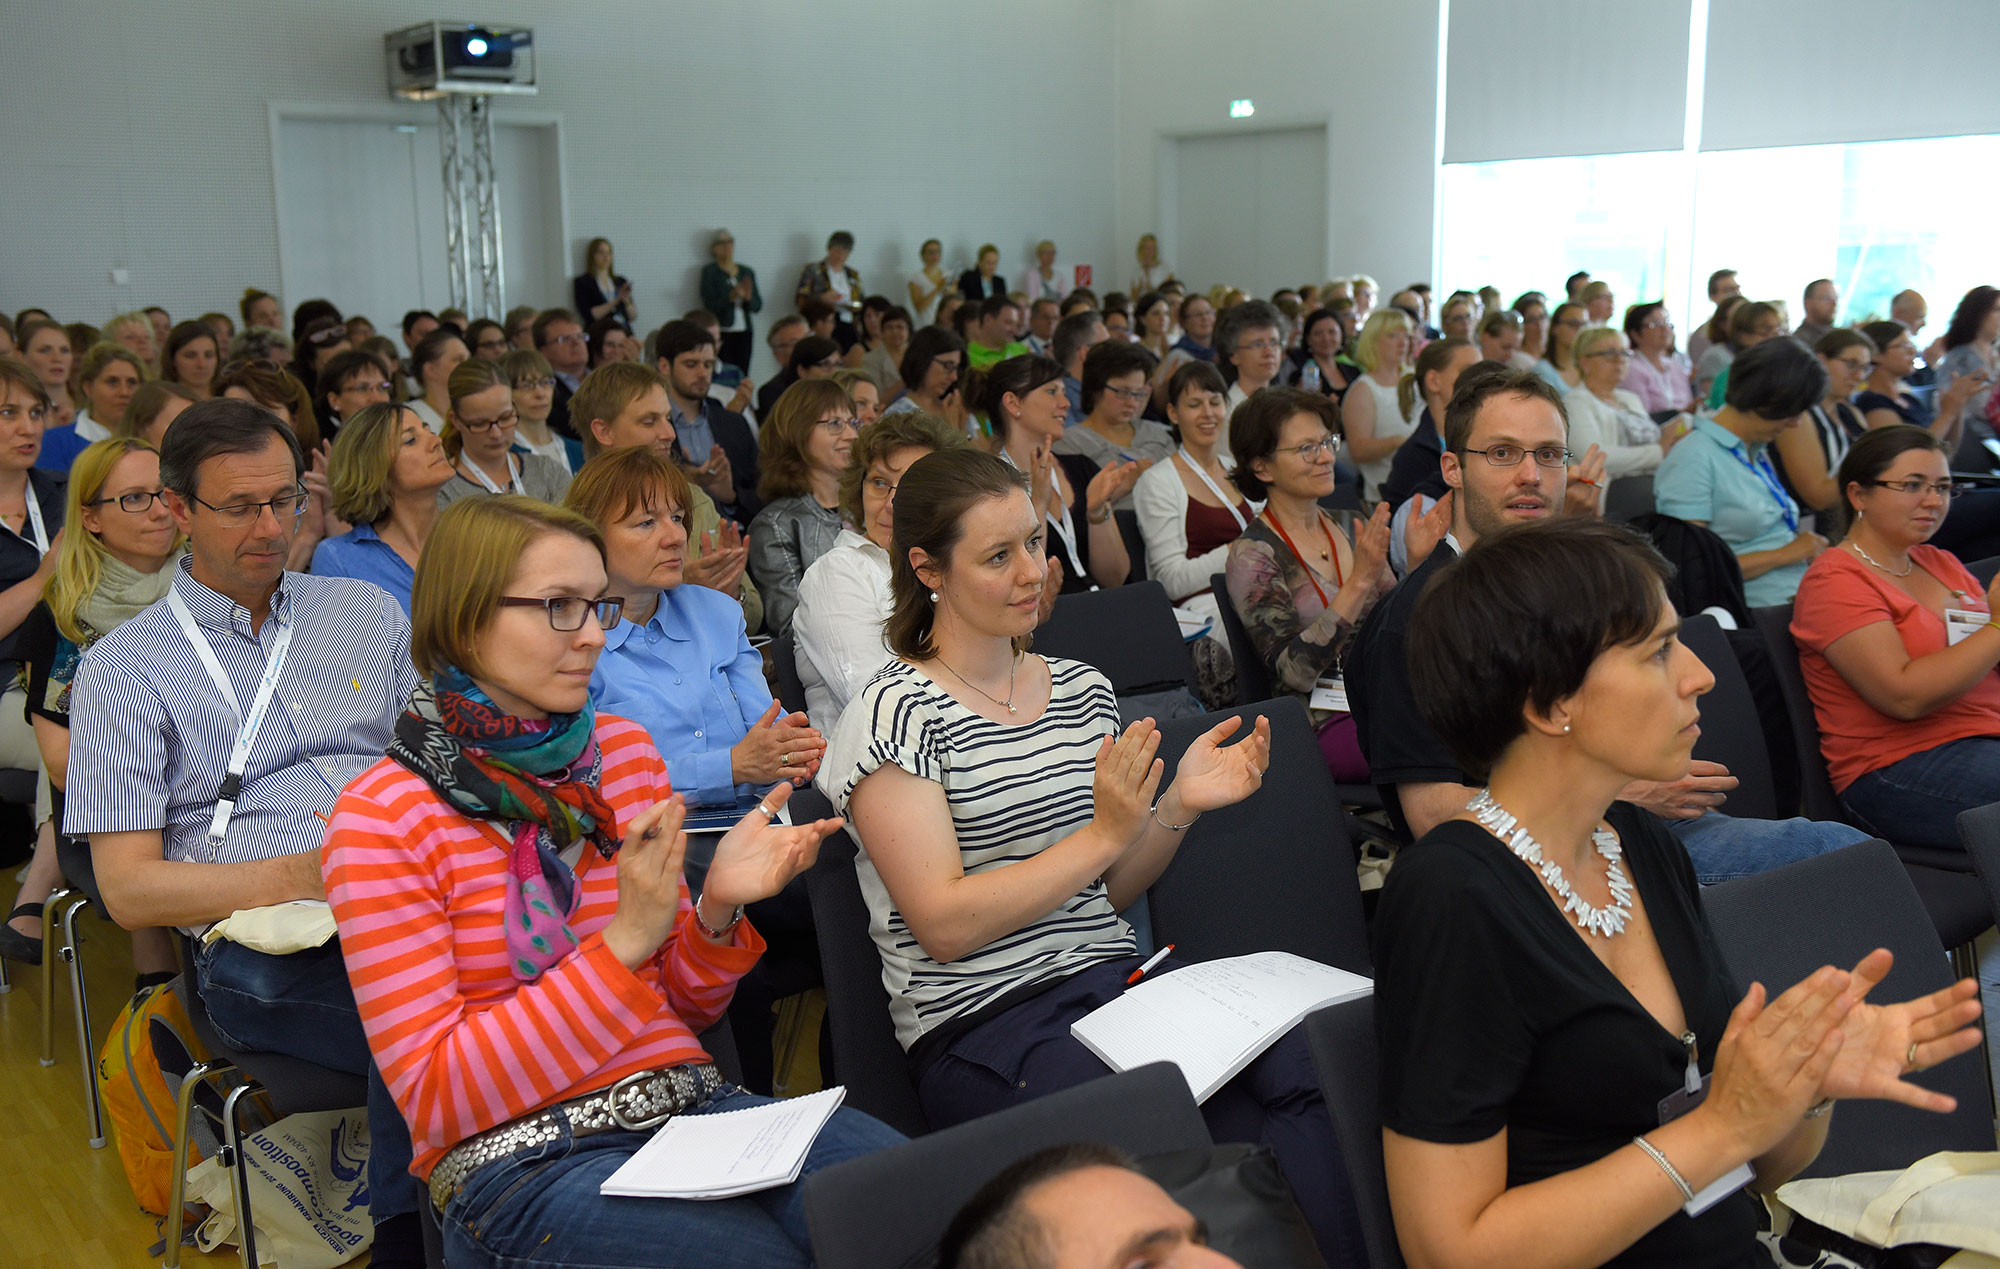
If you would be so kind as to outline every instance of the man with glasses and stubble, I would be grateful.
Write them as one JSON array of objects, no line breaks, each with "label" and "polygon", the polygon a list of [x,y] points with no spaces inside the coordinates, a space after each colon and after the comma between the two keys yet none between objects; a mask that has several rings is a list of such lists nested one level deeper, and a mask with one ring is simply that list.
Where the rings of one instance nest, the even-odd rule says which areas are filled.
[{"label": "man with glasses and stubble", "polygon": [[222,1037],[244,1050],[285,1053],[369,1078],[369,1210],[376,1223],[373,1264],[423,1264],[409,1131],[373,1067],[337,940],[313,930],[314,909],[292,908],[261,937],[237,934],[265,947],[318,943],[279,955],[227,936],[202,939],[233,914],[324,898],[320,853],[327,820],[340,789],[382,755],[416,680],[407,652],[410,626],[398,602],[372,583],[286,571],[306,500],[303,455],[290,428],[254,402],[216,398],[188,407],[189,426],[169,429],[162,454],[162,495],[189,544],[166,599],[124,623],[91,648],[75,676],[65,833],[89,839],[109,915],[128,928],[175,926],[194,939],[194,985]]}]

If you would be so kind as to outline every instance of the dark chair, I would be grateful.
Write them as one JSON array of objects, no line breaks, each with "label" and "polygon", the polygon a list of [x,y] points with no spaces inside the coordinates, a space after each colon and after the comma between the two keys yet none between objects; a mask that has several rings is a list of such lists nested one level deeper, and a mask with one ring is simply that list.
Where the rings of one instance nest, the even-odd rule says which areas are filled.
[{"label": "dark chair", "polygon": [[1129,568],[1124,584],[1128,585],[1149,579],[1148,563],[1143,534],[1139,526],[1135,509],[1115,510],[1113,515],[1128,554]]},{"label": "dark chair", "polygon": [[1271,764],[1259,791],[1237,805],[1207,814],[1188,832],[1170,865],[1147,892],[1156,946],[1175,944],[1179,958],[1198,962],[1268,950],[1288,951],[1314,961],[1373,976],[1352,844],[1345,831],[1341,804],[1301,702],[1292,696],[1222,713],[1164,723],[1158,756],[1166,763],[1160,789],[1167,788],[1189,743],[1228,716],[1244,717],[1246,725],[1227,743],[1237,743],[1260,714],[1271,721]]},{"label": "dark chair", "polygon": [[1603,517],[1609,521],[1623,523],[1656,511],[1654,492],[1654,476],[1648,474],[1616,478],[1607,486]]},{"label": "dark chair", "polygon": [[770,645],[771,655],[778,700],[786,713],[803,712],[807,709],[805,692],[797,667],[796,650],[793,632],[788,629],[772,638]]},{"label": "dark chair", "polygon": [[1323,1008],[1305,1018],[1304,1025],[1324,1098],[1331,1114],[1357,1209],[1371,1269],[1401,1269],[1403,1263],[1389,1202],[1381,1140],[1382,1127],[1378,1097],[1378,1063],[1372,995]]},{"label": "dark chair", "polygon": [[42,979],[42,1066],[54,1066],[55,964],[60,959],[67,967],[79,1052],[79,1066],[84,1090],[90,1148],[101,1149],[106,1140],[96,1074],[97,1054],[85,985],[77,920],[90,907],[103,915],[106,911],[95,877],[88,842],[60,835],[56,839],[58,866],[67,885],[52,892],[44,907]]},{"label": "dark chair", "polygon": [[[882,978],[882,962],[869,931],[869,915],[855,874],[856,843],[846,831],[835,833],[822,843],[817,861],[805,876],[820,951],[834,1068],[847,1089],[846,1102],[914,1138],[929,1130],[889,1014],[889,1000]],[[806,789],[793,794],[794,816],[830,814],[830,810],[806,809],[826,806],[816,790]]]},{"label": "dark chair", "polygon": [[1164,1061],[1100,1079],[817,1172],[806,1181],[804,1199],[816,1262],[823,1269],[889,1269],[932,1265],[939,1239],[957,1209],[1004,1167],[1043,1148],[1082,1141],[1106,1143],[1139,1157],[1209,1147],[1213,1144],[1202,1116],[1178,1067]]},{"label": "dark chair", "polygon": [[2000,802],[1959,813],[1958,820],[1959,834],[1976,873],[1984,887],[1995,918],[2000,920]]},{"label": "dark chair", "polygon": [[1361,493],[1356,487],[1343,483],[1337,485],[1333,492],[1319,500],[1319,505],[1330,512],[1337,514],[1342,512],[1361,513],[1364,509]]},{"label": "dark chair", "polygon": [[[1923,906],[1895,852],[1884,842],[1872,840],[1781,868],[1703,890],[1703,906],[1740,989],[1759,980],[1774,997],[1828,963],[1847,969],[1876,947],[1887,947],[1896,963],[1872,997],[1879,1002],[1899,1002],[1942,989],[1951,982]],[[1957,1098],[1957,1110],[1942,1116],[1875,1099],[1844,1103],[1835,1113],[1827,1145],[1805,1175],[1830,1176],[1853,1172],[1896,1171],[1936,1151],[1988,1151],[1994,1149],[1993,1102],[1977,1056],[1963,1055],[1910,1077],[1913,1082]]]},{"label": "dark chair", "polygon": [[[38,770],[16,769],[0,769],[0,832],[10,831],[17,837],[15,841],[0,846],[5,852],[4,857],[17,860],[31,855],[34,845],[36,826],[33,822],[33,810],[37,797]],[[7,960],[0,956],[0,996],[12,991]],[[45,934],[44,961],[46,965],[48,948]],[[45,919],[44,930],[49,928]]]},{"label": "dark chair", "polygon": [[1240,699],[1246,703],[1271,699],[1275,694],[1271,674],[1249,637],[1240,615],[1235,609],[1228,590],[1225,573],[1216,573],[1211,577],[1212,591],[1219,610],[1219,622],[1230,651]]},{"label": "dark chair", "polygon": [[1058,597],[1050,617],[1034,634],[1035,651],[1048,656],[1073,659],[1095,667],[1111,681],[1115,696],[1123,697],[1195,687],[1193,663],[1164,588],[1154,580]]},{"label": "dark chair", "polygon": [[1680,639],[1704,662],[1715,678],[1715,688],[1699,700],[1703,723],[1692,757],[1723,764],[1739,781],[1739,787],[1730,794],[1727,809],[1730,815],[1761,819],[1779,818],[1771,760],[1748,681],[1720,625],[1708,614],[1699,614],[1683,619]]},{"label": "dark chair", "polygon": [[1965,566],[1981,584],[1990,586],[1996,575],[2000,575],[2000,556],[1994,556],[1969,563]]}]

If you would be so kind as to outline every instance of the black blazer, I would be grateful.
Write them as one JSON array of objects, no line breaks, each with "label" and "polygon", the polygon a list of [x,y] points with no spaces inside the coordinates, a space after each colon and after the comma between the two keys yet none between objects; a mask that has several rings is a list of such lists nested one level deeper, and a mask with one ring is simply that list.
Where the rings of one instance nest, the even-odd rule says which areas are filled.
[{"label": "black blazer", "polygon": [[[587,272],[574,278],[572,283],[573,303],[579,322],[587,328],[594,320],[590,313],[597,306],[606,302],[607,297],[603,296],[594,275]],[[621,304],[610,313],[629,334],[633,330],[632,315],[629,304]],[[614,288],[629,286],[629,280],[622,275],[613,274]]]},{"label": "black blazer", "polygon": [[961,274],[958,283],[960,292],[966,299],[976,301],[1007,294],[1007,286],[1005,278],[997,272],[989,281],[983,282],[979,273],[975,267]]},{"label": "black blazer", "polygon": [[551,411],[548,422],[553,432],[570,439],[581,439],[571,417],[570,400],[574,394],[560,377],[556,377]]},{"label": "black blazer", "polygon": [[[67,473],[34,468],[29,471],[27,495],[34,499],[42,514],[45,531],[51,542],[63,527],[66,505]],[[22,535],[0,528],[0,588],[15,585],[32,577],[42,560],[33,543],[31,526],[24,523]],[[11,683],[16,662],[23,658],[21,627],[0,634],[0,661]]]},{"label": "black blazer", "polygon": [[714,434],[716,444],[721,447],[730,462],[735,493],[734,501],[726,504],[718,502],[718,510],[724,518],[738,521],[745,529],[764,505],[757,492],[760,477],[758,441],[743,416],[718,406],[708,411],[707,420]]}]

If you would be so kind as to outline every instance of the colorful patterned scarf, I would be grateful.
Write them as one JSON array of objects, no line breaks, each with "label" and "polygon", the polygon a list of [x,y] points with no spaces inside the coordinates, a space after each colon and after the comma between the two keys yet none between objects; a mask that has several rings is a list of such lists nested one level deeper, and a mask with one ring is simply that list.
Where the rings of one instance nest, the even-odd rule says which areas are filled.
[{"label": "colorful patterned scarf", "polygon": [[460,670],[446,666],[432,683],[417,687],[386,754],[419,775],[456,810],[470,818],[500,821],[512,835],[505,903],[505,935],[512,972],[521,982],[533,981],[578,945],[568,922],[579,902],[575,872],[560,857],[562,850],[586,837],[607,860],[616,852],[615,814],[600,794],[601,756],[594,738],[595,710],[587,703],[581,712],[535,722],[506,714]]}]

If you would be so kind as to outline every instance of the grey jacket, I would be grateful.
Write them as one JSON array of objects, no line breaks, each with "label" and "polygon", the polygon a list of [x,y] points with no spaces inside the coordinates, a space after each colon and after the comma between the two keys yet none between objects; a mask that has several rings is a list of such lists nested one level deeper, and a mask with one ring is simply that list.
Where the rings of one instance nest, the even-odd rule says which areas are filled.
[{"label": "grey jacket", "polygon": [[805,570],[834,545],[844,525],[838,512],[821,506],[809,493],[775,500],[758,513],[750,525],[748,567],[764,598],[766,627],[773,635],[788,629],[798,601],[798,587]]}]

